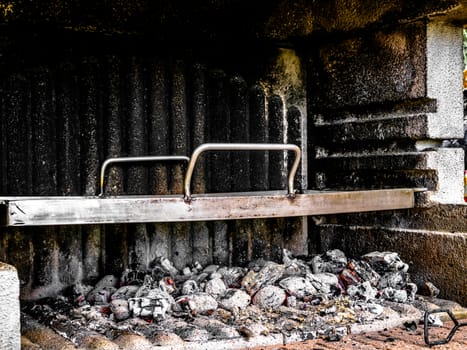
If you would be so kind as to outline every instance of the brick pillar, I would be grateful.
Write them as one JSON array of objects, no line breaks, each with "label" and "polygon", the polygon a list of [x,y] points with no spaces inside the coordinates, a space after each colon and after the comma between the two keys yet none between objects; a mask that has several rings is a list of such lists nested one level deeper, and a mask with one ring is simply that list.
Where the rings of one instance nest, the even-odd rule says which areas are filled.
[{"label": "brick pillar", "polygon": [[0,323],[1,327],[0,338],[0,349],[6,349],[11,350],[20,349],[20,315],[19,292],[19,281],[16,269],[13,266],[0,262]]}]

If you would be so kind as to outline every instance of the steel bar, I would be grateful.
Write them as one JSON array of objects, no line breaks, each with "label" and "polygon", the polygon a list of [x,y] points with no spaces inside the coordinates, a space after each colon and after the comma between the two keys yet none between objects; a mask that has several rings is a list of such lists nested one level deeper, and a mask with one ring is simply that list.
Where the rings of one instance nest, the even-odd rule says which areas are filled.
[{"label": "steel bar", "polygon": [[127,223],[164,222],[175,222],[289,217],[400,209],[412,208],[414,204],[414,194],[418,189],[386,189],[380,190],[332,192],[324,191],[307,191],[288,198],[285,191],[274,191],[220,194],[205,194],[193,195],[190,202],[185,201],[182,195],[143,196],[91,197],[8,197],[0,198],[0,226],[26,226]]},{"label": "steel bar", "polygon": [[295,196],[294,185],[294,178],[300,161],[301,151],[298,146],[291,144],[278,144],[256,143],[207,143],[202,145],[201,145],[194,150],[188,165],[184,181],[184,195],[186,201],[190,201],[192,196],[191,193],[191,177],[196,164],[196,162],[201,153],[208,151],[295,151],[295,159],[288,176],[288,196]]},{"label": "steel bar", "polygon": [[138,156],[134,157],[120,157],[110,158],[104,161],[101,167],[100,176],[100,192],[99,196],[104,196],[104,181],[106,168],[111,164],[116,163],[131,163],[152,161],[156,162],[165,161],[184,161],[189,162],[190,158],[186,156]]}]

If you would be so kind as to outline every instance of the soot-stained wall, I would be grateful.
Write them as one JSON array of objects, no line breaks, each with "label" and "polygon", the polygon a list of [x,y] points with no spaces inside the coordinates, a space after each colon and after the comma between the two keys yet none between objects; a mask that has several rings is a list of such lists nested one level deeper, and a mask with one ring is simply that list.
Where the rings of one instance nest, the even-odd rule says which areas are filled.
[{"label": "soot-stained wall", "polygon": [[[120,42],[116,45],[101,38],[102,42],[83,42],[79,36],[64,37],[60,47],[48,46],[49,52],[39,51],[35,58],[33,48],[50,45],[49,36],[38,35],[26,50],[9,43],[18,50],[4,64],[1,82],[1,196],[30,195],[93,196],[98,194],[100,166],[106,158],[129,155],[190,155],[194,148],[205,142],[267,142],[304,144],[303,113],[306,109],[303,88],[304,71],[298,67],[300,59],[294,50],[267,46],[259,48],[231,45],[221,48],[160,46],[143,49],[138,45]],[[271,219],[204,223],[152,224],[14,228],[1,230],[0,260],[16,266],[22,283],[22,298],[36,298],[50,295],[80,280],[91,280],[108,273],[120,274],[125,268],[145,269],[158,257],[168,257],[179,269],[196,261],[204,265],[213,263],[242,265],[255,258],[280,259],[282,247],[306,254],[306,238],[301,219]],[[195,170],[192,189],[194,193],[286,189],[287,157],[280,153],[243,152],[233,153],[224,152],[206,155]],[[109,169],[105,187],[106,194],[183,194],[183,164],[163,164],[114,166]],[[296,184],[299,189],[305,186],[306,173],[300,169]],[[283,79],[294,79],[289,85]],[[291,76],[282,74],[285,68]]]}]

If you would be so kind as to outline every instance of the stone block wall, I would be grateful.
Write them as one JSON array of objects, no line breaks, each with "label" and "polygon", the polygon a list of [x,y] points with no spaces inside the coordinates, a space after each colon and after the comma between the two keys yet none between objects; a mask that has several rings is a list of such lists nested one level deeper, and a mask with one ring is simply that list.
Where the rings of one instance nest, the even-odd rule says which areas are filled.
[{"label": "stone block wall", "polygon": [[413,279],[420,287],[427,281],[434,283],[441,289],[441,296],[467,304],[466,280],[467,222],[467,208],[463,201],[464,151],[460,148],[443,148],[443,139],[463,139],[462,70],[462,27],[448,22],[421,20],[407,24],[399,24],[388,28],[349,33],[340,39],[324,40],[311,56],[310,63],[315,72],[315,80],[310,82],[309,113],[314,122],[310,132],[316,156],[310,163],[310,176],[316,188],[349,190],[357,188],[414,187],[426,189],[415,209],[389,212],[325,216],[310,221],[310,250],[318,251],[339,248],[355,257],[373,250],[391,250],[399,252],[403,259],[410,262]]}]

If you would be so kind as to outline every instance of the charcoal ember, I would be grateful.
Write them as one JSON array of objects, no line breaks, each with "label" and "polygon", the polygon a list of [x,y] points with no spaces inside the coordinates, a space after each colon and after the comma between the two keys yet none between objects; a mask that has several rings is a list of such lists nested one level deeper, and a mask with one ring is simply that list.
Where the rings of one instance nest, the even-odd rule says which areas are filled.
[{"label": "charcoal ember", "polygon": [[227,288],[224,282],[221,278],[215,278],[206,282],[205,287],[205,292],[211,295],[216,298],[217,298],[225,292]]},{"label": "charcoal ember", "polygon": [[258,290],[264,286],[268,285],[272,285],[282,277],[284,273],[285,269],[284,265],[271,262],[268,262],[256,273],[251,269],[243,279],[241,283],[242,287],[251,295],[254,295]]},{"label": "charcoal ember", "polygon": [[389,287],[387,287],[381,291],[381,297],[386,300],[395,302],[400,303],[404,303],[408,301],[408,295],[406,290],[400,290]]},{"label": "charcoal ember", "polygon": [[175,333],[179,336],[185,341],[192,342],[198,342],[200,343],[205,342],[209,340],[209,332],[205,329],[201,329],[197,327],[191,325],[187,325],[189,326],[175,329]]},{"label": "charcoal ember", "polygon": [[408,276],[406,273],[400,272],[388,272],[381,276],[380,280],[378,282],[377,288],[379,289],[383,289],[389,287],[396,289],[400,289],[405,288],[406,285],[408,281]]},{"label": "charcoal ember", "polygon": [[404,263],[396,252],[383,252],[375,251],[369,253],[362,256],[362,259],[368,262],[376,271],[380,273],[389,272],[407,272],[409,267],[408,264]]},{"label": "charcoal ember", "polygon": [[296,308],[297,306],[297,297],[290,295],[286,297],[286,303],[285,301],[286,306],[293,308]]},{"label": "charcoal ember", "polygon": [[182,295],[186,295],[198,293],[199,292],[199,288],[197,282],[194,280],[189,279],[183,283],[181,290]]},{"label": "charcoal ember", "polygon": [[295,276],[291,276],[284,279],[279,282],[280,287],[282,287],[287,293],[300,299],[307,297],[313,296],[318,292],[309,279],[302,277]]},{"label": "charcoal ember", "polygon": [[284,274],[288,276],[304,276],[312,272],[309,266],[303,261],[294,257],[291,252],[286,249],[283,249],[282,260],[283,264],[285,268]]},{"label": "charcoal ember", "polygon": [[254,295],[253,300],[253,304],[254,304],[264,309],[274,309],[278,307],[284,303],[286,298],[286,294],[284,290],[276,286],[269,285],[262,288]]},{"label": "charcoal ember", "polygon": [[377,286],[380,279],[380,275],[375,271],[372,268],[367,262],[363,261],[350,260],[346,267],[342,271],[339,275],[339,279],[343,284],[346,289],[351,285],[361,283],[367,281],[373,286]]},{"label": "charcoal ember", "polygon": [[174,302],[173,298],[166,292],[158,288],[154,288],[156,289],[145,290],[144,293],[128,300],[129,305],[129,309],[134,317],[151,318],[157,320],[165,319],[171,308],[171,307]]},{"label": "charcoal ember", "polygon": [[357,284],[350,285],[347,289],[347,293],[349,296],[365,300],[365,301],[377,299],[376,298],[378,295],[378,290],[373,287],[369,281],[365,281],[365,282]]},{"label": "charcoal ember", "polygon": [[146,295],[150,292],[149,291],[153,289],[153,280],[151,275],[147,275],[144,277],[144,281],[143,283],[139,288],[135,294],[135,298],[141,297]]},{"label": "charcoal ember", "polygon": [[158,280],[166,275],[169,275],[173,277],[179,274],[179,271],[175,268],[170,260],[164,257],[159,257],[152,261],[150,265],[153,271],[153,275],[158,275],[153,277],[156,280]]},{"label": "charcoal ember", "polygon": [[138,270],[128,269],[126,269],[122,274],[120,281],[121,285],[139,285],[143,284],[145,275],[146,275],[146,272]]},{"label": "charcoal ember", "polygon": [[195,261],[192,266],[191,271],[192,269],[192,273],[197,274],[199,274],[203,269],[202,265],[197,261]]},{"label": "charcoal ember", "polygon": [[127,319],[130,317],[130,313],[128,300],[122,299],[115,299],[110,302],[110,310],[112,313],[115,320],[120,321]]},{"label": "charcoal ember", "polygon": [[320,273],[316,274],[306,274],[306,278],[311,281],[312,285],[314,286],[318,293],[327,294],[331,294],[335,292],[335,291],[339,289],[339,283],[338,278],[336,275],[329,273]]},{"label": "charcoal ember", "polygon": [[185,267],[184,269],[183,267],[182,274],[185,276],[191,276],[192,274],[192,272],[190,268],[189,267]]},{"label": "charcoal ember", "polygon": [[108,318],[102,307],[103,306],[91,306],[87,305],[74,310],[77,314],[78,312],[87,320],[106,321]]},{"label": "charcoal ember", "polygon": [[211,313],[218,308],[218,303],[213,297],[206,293],[195,293],[197,294],[183,295],[176,299],[175,303],[181,306],[185,310],[190,312],[193,316]]},{"label": "charcoal ember", "polygon": [[221,274],[223,279],[225,283],[228,288],[240,288],[242,280],[246,273],[245,269],[238,267],[233,267],[229,268],[220,268],[217,272]]},{"label": "charcoal ember", "polygon": [[207,266],[201,271],[209,275],[218,271],[219,267],[219,265],[216,265],[212,264]]},{"label": "charcoal ember", "polygon": [[123,299],[127,300],[135,296],[140,287],[141,286],[131,285],[127,285],[129,286],[125,286],[121,287],[115,291],[116,292],[111,295],[111,300],[119,299]]},{"label": "charcoal ember", "polygon": [[225,309],[231,311],[236,310],[240,310],[245,308],[251,303],[251,298],[249,294],[242,290],[238,289],[227,289],[224,294],[221,295],[218,300],[220,306]]},{"label": "charcoal ember", "polygon": [[72,287],[71,292],[71,296],[74,303],[79,306],[83,305],[87,303],[86,297],[94,288],[95,287],[89,285],[85,285],[81,283],[77,283]]},{"label": "charcoal ember", "polygon": [[214,272],[209,275],[209,279],[221,279],[223,278],[222,274],[221,274],[218,272]]},{"label": "charcoal ember", "polygon": [[174,279],[171,277],[166,276],[162,278],[161,278],[158,283],[158,287],[162,290],[163,290],[169,294],[172,294],[176,292],[177,290]]},{"label": "charcoal ember", "polygon": [[108,286],[100,289],[92,294],[92,297],[88,297],[88,301],[96,305],[108,305],[111,299],[111,295],[112,295],[116,292],[116,288],[114,287]]},{"label": "charcoal ember", "polygon": [[90,291],[86,297],[87,301],[91,303],[95,303],[97,298],[101,303],[108,294],[107,304],[110,299],[110,295],[115,292],[119,282],[117,278],[113,275],[106,275],[95,285],[94,289]]},{"label": "charcoal ember", "polygon": [[[195,280],[198,284],[199,285],[204,282],[209,278],[210,278],[210,275],[206,273],[203,272],[196,276]],[[222,277],[219,273],[218,277],[220,278]]]},{"label": "charcoal ember", "polygon": [[313,272],[314,274],[326,272],[334,274],[339,274],[346,266],[348,262],[347,258],[343,252],[337,249],[328,251],[321,255],[315,256],[312,260],[311,264],[312,264]]}]

